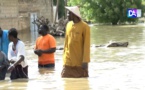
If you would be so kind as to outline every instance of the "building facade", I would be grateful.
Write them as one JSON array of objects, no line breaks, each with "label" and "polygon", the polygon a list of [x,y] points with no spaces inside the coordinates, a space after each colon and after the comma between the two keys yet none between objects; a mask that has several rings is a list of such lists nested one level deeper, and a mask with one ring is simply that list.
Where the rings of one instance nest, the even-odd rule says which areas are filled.
[{"label": "building facade", "polygon": [[53,22],[53,0],[0,0],[0,27],[3,29],[9,29],[13,27],[18,29],[19,30],[29,30],[32,26],[33,28],[32,24],[33,26],[32,22],[37,18],[42,16],[49,19],[50,22]]}]

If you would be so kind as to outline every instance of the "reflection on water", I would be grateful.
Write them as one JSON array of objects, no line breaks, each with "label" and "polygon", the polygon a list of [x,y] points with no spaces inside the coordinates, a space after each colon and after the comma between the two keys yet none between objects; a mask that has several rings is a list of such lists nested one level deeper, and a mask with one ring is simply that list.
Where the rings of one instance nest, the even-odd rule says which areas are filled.
[{"label": "reflection on water", "polygon": [[[145,73],[144,74],[145,66],[145,57],[144,59],[145,53],[144,54],[145,48],[145,27],[132,25],[130,26],[126,25],[124,26],[93,26],[91,29],[91,44],[100,45],[105,44],[112,40],[113,41],[122,41],[120,42],[128,41],[130,46],[126,47],[111,47],[113,48],[99,47],[100,48],[91,47],[91,61],[89,65],[89,78],[61,78],[60,73],[61,75],[62,65],[62,55],[63,51],[61,50],[57,50],[55,54],[56,64],[54,69],[38,69],[37,61],[37,57],[38,56],[34,55],[33,50],[35,43],[36,38],[38,37],[38,32],[24,31],[19,32],[19,36],[21,40],[23,40],[26,44],[26,59],[28,60],[29,68],[29,79],[27,80],[20,79],[12,81],[10,81],[8,75],[7,76],[5,81],[0,81],[0,90],[31,90],[35,89],[40,90],[145,90],[145,77],[144,79]],[[58,46],[62,46],[63,48],[64,37],[56,37],[57,45]]]},{"label": "reflection on water", "polygon": [[[75,79],[71,78],[62,79],[64,80],[64,90],[90,90],[89,81],[87,78],[81,78]],[[94,81],[94,83],[95,83],[95,82]]]}]

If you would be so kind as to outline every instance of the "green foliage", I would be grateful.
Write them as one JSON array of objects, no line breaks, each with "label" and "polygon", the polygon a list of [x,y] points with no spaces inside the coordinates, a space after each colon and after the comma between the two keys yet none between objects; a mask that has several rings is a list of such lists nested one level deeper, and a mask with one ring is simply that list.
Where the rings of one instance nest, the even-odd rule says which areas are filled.
[{"label": "green foliage", "polygon": [[[58,13],[58,18],[60,18],[64,16],[65,14],[65,7],[64,9],[65,4],[64,0],[59,0]],[[57,5],[57,0],[53,0],[53,5],[57,6],[55,5]]]},{"label": "green foliage", "polygon": [[57,5],[57,0],[53,0],[53,5]]},{"label": "green foliage", "polygon": [[145,0],[69,0],[68,4],[69,6],[78,5],[80,6],[81,13],[83,17],[84,18],[89,21],[97,22],[102,23],[108,23],[117,24],[119,21],[119,23],[130,22],[135,22],[139,19],[135,18],[127,18],[127,9],[130,8],[135,8],[142,9],[142,15],[144,12],[144,7],[143,9],[144,5],[143,7],[142,2],[143,1]]},{"label": "green foliage", "polygon": [[59,4],[58,13],[58,18],[60,18],[64,16],[65,14],[65,10],[64,6],[65,8],[65,4],[64,0],[59,0]]}]

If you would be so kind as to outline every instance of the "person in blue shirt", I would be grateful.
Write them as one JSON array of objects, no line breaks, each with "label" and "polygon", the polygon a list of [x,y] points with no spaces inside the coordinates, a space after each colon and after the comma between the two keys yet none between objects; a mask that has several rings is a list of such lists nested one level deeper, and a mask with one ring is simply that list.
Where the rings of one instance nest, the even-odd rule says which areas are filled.
[{"label": "person in blue shirt", "polygon": [[9,42],[8,35],[8,30],[2,30],[0,26],[0,50],[4,52],[6,55],[7,57],[8,49]]}]

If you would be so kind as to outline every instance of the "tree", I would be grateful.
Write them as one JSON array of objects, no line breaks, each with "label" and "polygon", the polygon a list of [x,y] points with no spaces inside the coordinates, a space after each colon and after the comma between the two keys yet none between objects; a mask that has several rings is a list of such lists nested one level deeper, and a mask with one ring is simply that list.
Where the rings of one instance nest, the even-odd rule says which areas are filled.
[{"label": "tree", "polygon": [[133,8],[142,9],[142,14],[144,11],[144,9],[142,4],[142,0],[69,0],[68,5],[79,5],[80,7],[81,12],[83,16],[86,20],[90,20],[94,22],[105,23],[113,23],[111,24],[116,25],[118,23],[123,23],[127,21],[130,22],[135,22],[139,19],[137,18],[128,18],[127,15],[127,9],[129,8]]},{"label": "tree", "polygon": [[[58,18],[60,18],[64,16],[65,14],[65,7],[64,9],[65,4],[64,0],[59,0],[58,13]],[[57,0],[53,0],[53,4],[56,5],[57,4]]]}]

